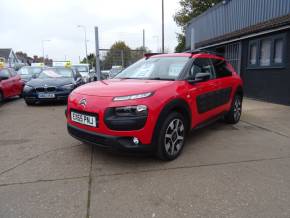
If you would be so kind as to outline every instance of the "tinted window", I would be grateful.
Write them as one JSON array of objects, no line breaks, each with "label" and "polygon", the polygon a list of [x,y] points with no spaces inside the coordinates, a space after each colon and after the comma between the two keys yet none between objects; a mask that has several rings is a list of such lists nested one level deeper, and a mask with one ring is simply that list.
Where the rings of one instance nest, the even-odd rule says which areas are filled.
[{"label": "tinted window", "polygon": [[191,66],[190,75],[191,78],[195,78],[196,74],[199,73],[210,73],[212,80],[215,77],[214,74],[213,68],[211,63],[209,59],[203,58],[199,58],[195,59],[192,68]]},{"label": "tinted window", "polygon": [[2,77],[6,77],[10,78],[10,75],[9,70],[5,69],[1,70],[0,71],[0,76]]},{"label": "tinted window", "polygon": [[227,77],[232,76],[232,73],[228,68],[226,61],[223,60],[213,59],[212,60],[214,66],[216,77],[219,78]]}]

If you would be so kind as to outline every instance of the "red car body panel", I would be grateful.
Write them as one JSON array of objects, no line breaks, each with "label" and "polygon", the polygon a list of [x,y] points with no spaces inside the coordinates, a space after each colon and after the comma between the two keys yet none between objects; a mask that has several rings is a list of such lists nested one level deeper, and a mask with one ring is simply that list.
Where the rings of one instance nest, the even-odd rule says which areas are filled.
[{"label": "red car body panel", "polygon": [[15,75],[15,76],[12,75],[11,77],[6,80],[4,80],[0,81],[0,90],[3,94],[3,97],[6,98],[17,96],[21,95],[22,91],[23,91],[24,83],[19,75]]},{"label": "red car body panel", "polygon": [[[242,80],[229,64],[229,68],[231,68],[234,75],[228,78],[214,79],[209,81],[193,84],[188,83],[190,82],[184,80],[168,81],[151,80],[117,79],[96,82],[84,85],[78,88],[71,93],[68,100],[67,113],[67,120],[68,124],[87,131],[110,136],[131,137],[135,137],[139,139],[141,143],[146,145],[151,143],[156,124],[161,112],[169,102],[175,99],[181,99],[188,103],[192,119],[190,125],[193,129],[203,122],[222,113],[230,110],[233,97],[238,87],[242,87]],[[107,108],[126,106],[135,106],[137,105],[146,105],[148,108],[148,117],[145,125],[141,130],[127,131],[115,131],[108,128],[104,121],[104,113]],[[196,99],[200,94],[231,87],[231,100],[227,103],[201,114],[198,113]],[[99,127],[94,127],[87,126],[72,121],[70,115],[71,109],[97,114],[99,117]],[[224,60],[223,58],[209,54],[201,54],[179,53],[181,54],[156,55],[153,57],[174,57],[179,56],[197,58],[212,58]],[[151,97],[136,100],[120,101],[112,101],[115,96],[125,96],[144,93],[155,92]],[[85,107],[79,103],[84,98],[88,101]]]}]

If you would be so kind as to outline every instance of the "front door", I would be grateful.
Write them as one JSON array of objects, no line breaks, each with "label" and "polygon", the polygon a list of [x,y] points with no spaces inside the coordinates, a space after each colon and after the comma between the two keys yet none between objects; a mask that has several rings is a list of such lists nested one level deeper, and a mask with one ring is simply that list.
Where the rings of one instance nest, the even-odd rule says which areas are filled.
[{"label": "front door", "polygon": [[192,125],[194,127],[199,124],[208,120],[211,118],[217,116],[218,112],[216,104],[217,96],[219,88],[219,84],[216,79],[212,63],[208,58],[196,58],[190,70],[189,75],[190,78],[194,78],[199,73],[209,73],[210,77],[207,80],[194,83],[195,84],[189,84],[189,91],[188,96],[191,100],[191,107],[193,111],[192,117],[193,115],[194,117]]}]

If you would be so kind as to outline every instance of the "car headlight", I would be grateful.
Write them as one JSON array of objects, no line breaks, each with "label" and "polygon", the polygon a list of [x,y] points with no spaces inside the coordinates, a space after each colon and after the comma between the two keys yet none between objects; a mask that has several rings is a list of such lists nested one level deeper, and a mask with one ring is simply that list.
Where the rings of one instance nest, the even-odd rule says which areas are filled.
[{"label": "car headlight", "polygon": [[153,95],[153,92],[146,92],[148,93],[137,94],[133,95],[125,96],[114,97],[113,100],[114,101],[122,101],[133,100],[145,98],[149,97]]},{"label": "car headlight", "polygon": [[29,86],[30,85],[25,85],[23,91],[25,92],[29,92],[33,90],[33,87]]},{"label": "car headlight", "polygon": [[116,117],[117,116],[127,116],[125,117],[132,116],[146,116],[148,114],[148,110],[147,106],[143,105],[138,105],[136,106],[132,106],[118,107],[114,108]]},{"label": "car headlight", "polygon": [[66,90],[70,90],[74,88],[74,84],[70,84],[62,86],[62,88]]}]

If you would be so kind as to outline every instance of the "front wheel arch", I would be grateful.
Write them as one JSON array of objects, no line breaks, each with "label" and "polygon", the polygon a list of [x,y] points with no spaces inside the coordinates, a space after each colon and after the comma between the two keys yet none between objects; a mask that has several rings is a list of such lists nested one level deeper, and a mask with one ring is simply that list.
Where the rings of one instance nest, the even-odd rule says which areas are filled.
[{"label": "front wheel arch", "polygon": [[158,118],[154,129],[154,133],[152,139],[152,140],[155,145],[158,141],[158,133],[164,121],[165,121],[169,114],[173,113],[174,112],[180,113],[184,118],[186,122],[186,127],[187,133],[189,132],[191,128],[192,118],[191,114],[191,110],[188,104],[184,99],[178,99],[180,98],[172,100],[164,106],[160,113]]}]

